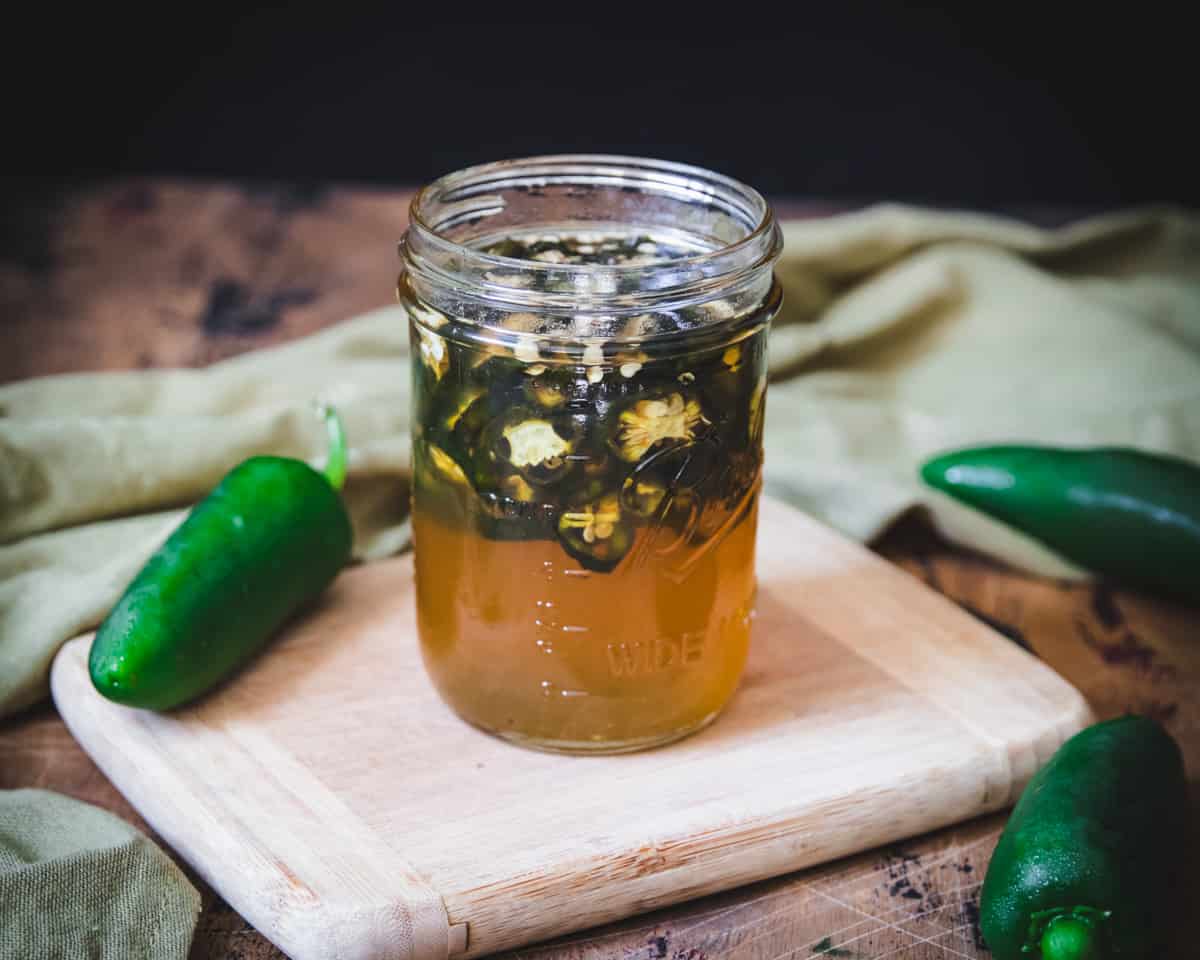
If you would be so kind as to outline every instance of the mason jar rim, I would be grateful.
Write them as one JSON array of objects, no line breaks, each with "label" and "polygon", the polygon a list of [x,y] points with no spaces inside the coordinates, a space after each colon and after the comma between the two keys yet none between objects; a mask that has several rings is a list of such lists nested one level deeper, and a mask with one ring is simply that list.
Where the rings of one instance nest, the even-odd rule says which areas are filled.
[{"label": "mason jar rim", "polygon": [[[772,267],[782,248],[782,237],[772,209],[758,191],[730,177],[690,164],[622,155],[596,154],[560,154],[502,160],[463,168],[432,181],[417,193],[410,204],[408,230],[399,245],[403,262],[413,276],[453,289],[460,296],[508,310],[624,315],[659,307],[680,307],[703,303],[723,296],[730,289],[755,280]],[[606,187],[646,193],[719,212],[736,224],[742,235],[709,250],[653,263],[613,264],[551,263],[487,253],[445,235],[452,227],[475,223],[504,209],[505,201],[499,192],[550,186]],[[532,282],[521,287],[494,281],[496,271],[517,271]],[[551,292],[549,280],[569,292]],[[616,216],[609,223],[626,222]]]}]

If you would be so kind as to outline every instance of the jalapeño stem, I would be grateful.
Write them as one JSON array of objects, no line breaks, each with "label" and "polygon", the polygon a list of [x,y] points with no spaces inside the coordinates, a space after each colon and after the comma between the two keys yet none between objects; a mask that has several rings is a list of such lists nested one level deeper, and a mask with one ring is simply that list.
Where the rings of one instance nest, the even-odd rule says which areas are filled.
[{"label": "jalape\u00f1o stem", "polygon": [[318,416],[325,422],[329,444],[326,464],[323,474],[334,490],[340,490],[344,484],[347,466],[347,445],[345,431],[340,417],[332,406],[321,404],[318,408]]},{"label": "jalape\u00f1o stem", "polygon": [[1084,918],[1065,914],[1052,920],[1045,930],[1040,943],[1042,960],[1103,960],[1107,955],[1098,937],[1096,928]]}]

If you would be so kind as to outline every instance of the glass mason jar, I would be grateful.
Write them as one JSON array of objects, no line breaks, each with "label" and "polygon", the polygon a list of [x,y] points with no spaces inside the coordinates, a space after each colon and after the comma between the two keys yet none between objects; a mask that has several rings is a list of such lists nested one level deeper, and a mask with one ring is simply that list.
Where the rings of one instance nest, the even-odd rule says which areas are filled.
[{"label": "glass mason jar", "polygon": [[632,158],[579,155],[507,161],[465,169],[437,181],[417,194],[402,247],[398,294],[410,317],[412,351],[413,521],[419,637],[426,669],[444,700],[469,723],[522,745],[564,752],[613,753],[672,741],[710,723],[732,696],[746,661],[755,594],[754,555],[761,468],[767,331],[781,298],[772,272],[782,239],[770,208],[758,193],[731,179],[690,166]]}]

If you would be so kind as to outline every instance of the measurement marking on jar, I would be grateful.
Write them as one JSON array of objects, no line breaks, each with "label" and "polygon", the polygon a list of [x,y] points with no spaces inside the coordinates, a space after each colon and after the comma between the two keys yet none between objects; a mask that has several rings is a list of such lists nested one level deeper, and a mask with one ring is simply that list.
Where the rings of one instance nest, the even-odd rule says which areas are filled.
[{"label": "measurement marking on jar", "polygon": [[[553,600],[537,598],[534,602],[537,612],[533,621],[535,636],[535,644],[543,653],[554,655],[554,639],[561,629],[558,621],[554,613],[555,604]],[[547,582],[553,581],[553,566],[548,563],[544,565]]]},{"label": "measurement marking on jar", "polygon": [[560,628],[563,632],[582,633],[590,632],[590,628],[586,626],[565,624]]}]

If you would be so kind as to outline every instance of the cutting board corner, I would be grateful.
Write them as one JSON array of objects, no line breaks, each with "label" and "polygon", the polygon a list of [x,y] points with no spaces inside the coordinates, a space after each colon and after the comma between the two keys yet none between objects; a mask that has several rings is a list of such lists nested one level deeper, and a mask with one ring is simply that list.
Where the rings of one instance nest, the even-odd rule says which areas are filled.
[{"label": "cutting board corner", "polygon": [[834,859],[996,810],[1009,803],[1038,765],[1092,717],[1082,697],[1050,668],[896,567],[786,505],[764,501],[758,560],[762,596],[746,681],[724,714],[709,729],[667,748],[619,757],[566,758],[520,750],[465,726],[440,702],[425,676],[415,636],[411,556],[345,571],[329,601],[287,631],[231,683],[192,706],[165,714],[123,708],[98,696],[87,677],[88,636],[69,641],[52,664],[52,693],[72,734],[153,828],[244,917],[293,957],[321,957],[310,935],[320,917],[339,917],[337,937],[365,945],[363,956],[384,956],[412,930],[420,931],[414,960],[490,954]]}]

